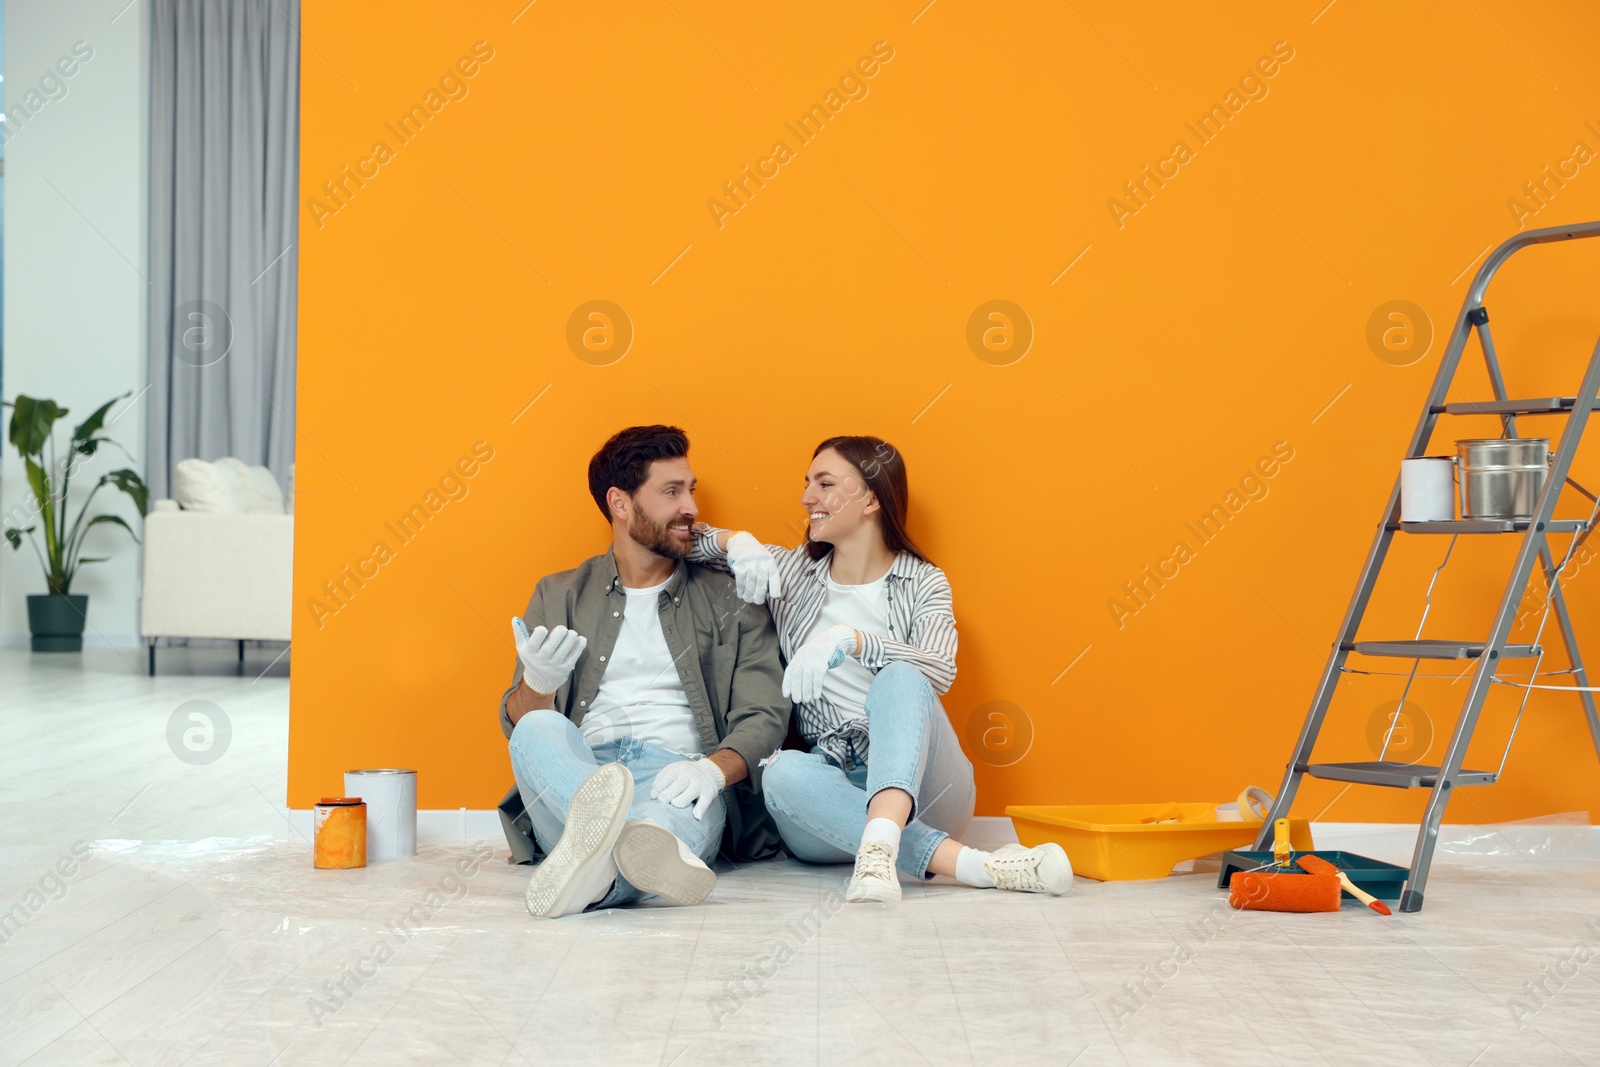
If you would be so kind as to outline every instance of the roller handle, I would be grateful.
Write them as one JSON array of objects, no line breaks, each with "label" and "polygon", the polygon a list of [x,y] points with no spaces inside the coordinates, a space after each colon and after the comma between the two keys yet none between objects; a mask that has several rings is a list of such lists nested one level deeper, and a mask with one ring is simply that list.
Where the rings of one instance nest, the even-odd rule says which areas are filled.
[{"label": "roller handle", "polygon": [[1273,848],[1275,865],[1280,866],[1289,866],[1292,860],[1293,850],[1290,835],[1289,818],[1278,818],[1274,824],[1274,843]]}]

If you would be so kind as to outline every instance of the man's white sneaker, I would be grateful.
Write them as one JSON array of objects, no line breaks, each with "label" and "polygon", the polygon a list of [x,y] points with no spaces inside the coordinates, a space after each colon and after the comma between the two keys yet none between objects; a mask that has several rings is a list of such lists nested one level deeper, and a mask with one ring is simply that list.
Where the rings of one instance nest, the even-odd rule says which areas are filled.
[{"label": "man's white sneaker", "polygon": [[620,763],[603,764],[582,783],[570,802],[562,835],[545,860],[535,869],[526,892],[526,904],[532,916],[551,919],[576,914],[603,897],[614,882],[618,871],[612,853],[632,802],[634,789],[633,775]]},{"label": "man's white sneaker", "polygon": [[715,885],[716,876],[702,860],[671,832],[651,819],[628,820],[622,830],[614,850],[615,863],[622,876],[631,884],[643,892],[663,897],[675,904],[684,906],[695,905],[704,901]]},{"label": "man's white sneaker", "polygon": [[1070,861],[1061,846],[1053,842],[1026,849],[1018,844],[1009,844],[994,852],[984,865],[998,889],[1049,894],[1056,896],[1066,893],[1072,885],[1073,875]]},{"label": "man's white sneaker", "polygon": [[847,902],[894,902],[901,899],[902,893],[895,867],[894,857],[886,843],[874,842],[863,843],[857,853],[854,871],[847,888],[846,897]]}]

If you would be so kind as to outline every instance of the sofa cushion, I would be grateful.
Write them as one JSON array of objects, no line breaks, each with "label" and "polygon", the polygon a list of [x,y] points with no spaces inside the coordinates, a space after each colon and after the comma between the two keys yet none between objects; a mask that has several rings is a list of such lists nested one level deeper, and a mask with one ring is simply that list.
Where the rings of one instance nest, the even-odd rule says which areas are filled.
[{"label": "sofa cushion", "polygon": [[229,469],[237,475],[244,488],[246,514],[284,514],[284,502],[282,490],[270,470],[264,466],[252,466],[235,457],[226,457],[215,462],[216,466]]},{"label": "sofa cushion", "polygon": [[203,512],[230,513],[244,513],[249,505],[244,483],[236,471],[207,461],[191,458],[179,462],[175,468],[173,484],[174,496],[184,510]]}]

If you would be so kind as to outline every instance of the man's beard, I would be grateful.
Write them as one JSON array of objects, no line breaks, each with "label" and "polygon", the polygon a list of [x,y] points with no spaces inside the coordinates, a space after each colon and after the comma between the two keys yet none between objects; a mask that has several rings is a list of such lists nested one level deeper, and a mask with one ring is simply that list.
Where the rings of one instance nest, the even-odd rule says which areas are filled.
[{"label": "man's beard", "polygon": [[660,556],[675,560],[681,560],[688,555],[692,547],[692,541],[680,541],[669,532],[668,524],[656,522],[639,511],[635,511],[629,530],[630,537],[644,548]]}]

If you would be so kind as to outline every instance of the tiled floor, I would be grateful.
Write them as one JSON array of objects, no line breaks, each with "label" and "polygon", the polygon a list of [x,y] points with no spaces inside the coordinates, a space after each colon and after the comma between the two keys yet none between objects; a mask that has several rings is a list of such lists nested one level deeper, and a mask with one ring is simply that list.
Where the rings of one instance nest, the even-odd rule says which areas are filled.
[{"label": "tiled floor", "polygon": [[[908,888],[898,908],[839,905],[843,872],[786,862],[723,870],[711,901],[695,909],[642,907],[538,924],[521,904],[527,869],[505,866],[501,841],[429,846],[417,858],[346,873],[312,871],[308,844],[283,816],[288,687],[282,662],[256,680],[275,650],[254,651],[249,675],[234,678],[229,651],[167,654],[161,678],[144,679],[137,656],[42,657],[0,650],[0,910],[0,1039],[0,1062],[45,1063],[837,1064],[1429,1063],[1454,1065],[1600,1063],[1600,863],[1509,835],[1465,846],[1501,856],[1440,854],[1424,913],[1383,919],[1349,905],[1341,914],[1289,916],[1231,912],[1206,871],[1151,883],[1079,884],[1059,901],[937,885]],[[209,765],[180,761],[167,741],[171,713],[196,698],[222,707],[232,728],[225,752]]]}]

